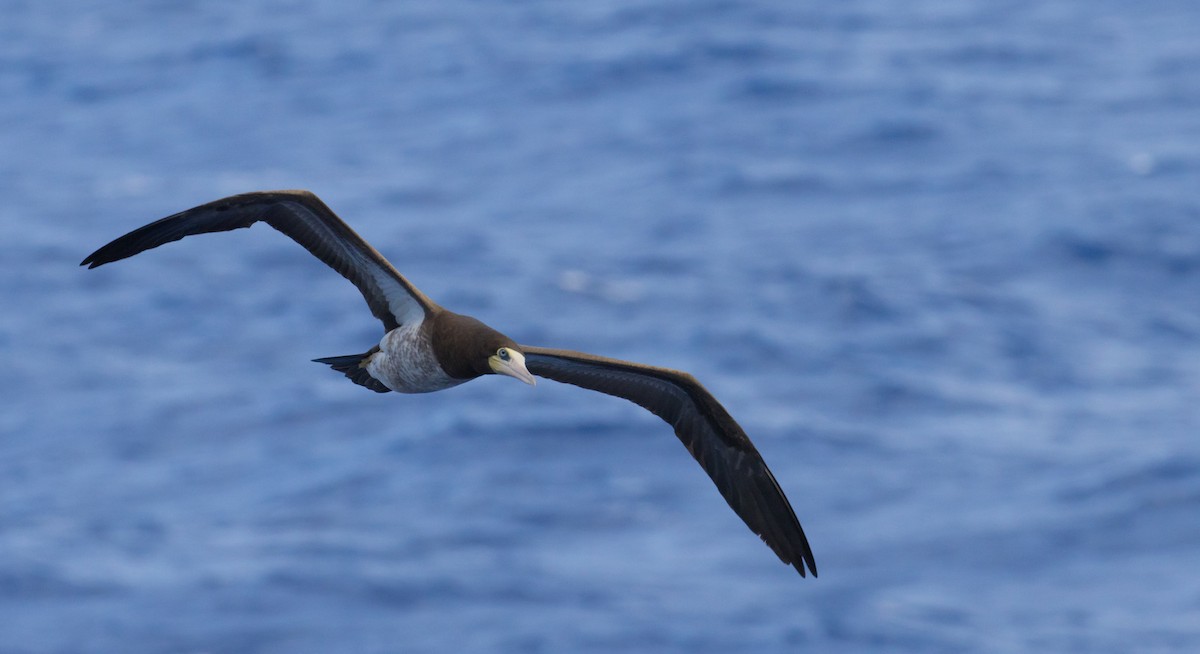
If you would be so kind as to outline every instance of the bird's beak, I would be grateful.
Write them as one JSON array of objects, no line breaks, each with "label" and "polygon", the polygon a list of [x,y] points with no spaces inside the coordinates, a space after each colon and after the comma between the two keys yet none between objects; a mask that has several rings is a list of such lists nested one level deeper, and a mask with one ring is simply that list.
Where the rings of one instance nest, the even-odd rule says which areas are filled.
[{"label": "bird's beak", "polygon": [[508,348],[509,359],[503,360],[494,354],[489,359],[489,366],[495,373],[510,376],[526,383],[532,386],[536,386],[536,379],[526,368],[524,355],[512,348]]}]

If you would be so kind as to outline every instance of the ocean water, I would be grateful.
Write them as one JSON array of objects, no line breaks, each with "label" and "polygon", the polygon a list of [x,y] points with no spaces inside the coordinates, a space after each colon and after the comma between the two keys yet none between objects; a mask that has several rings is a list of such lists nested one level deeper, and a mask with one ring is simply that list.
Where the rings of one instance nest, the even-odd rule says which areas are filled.
[{"label": "ocean water", "polygon": [[[646,0],[581,3],[294,1],[231,3],[0,1],[0,650],[3,654],[419,652],[1200,652],[1200,38],[1200,7],[1191,2],[750,2]],[[577,349],[693,371],[747,429],[791,499],[815,549],[821,577],[801,579],[745,529],[663,423],[630,404],[545,381],[535,388],[493,377],[427,396],[374,395],[309,359],[366,350],[381,334],[353,287],[269,228],[191,238],[92,272],[76,266],[93,249],[143,223],[228,194],[271,188],[311,188],[438,303],[477,316],[522,342]]]}]

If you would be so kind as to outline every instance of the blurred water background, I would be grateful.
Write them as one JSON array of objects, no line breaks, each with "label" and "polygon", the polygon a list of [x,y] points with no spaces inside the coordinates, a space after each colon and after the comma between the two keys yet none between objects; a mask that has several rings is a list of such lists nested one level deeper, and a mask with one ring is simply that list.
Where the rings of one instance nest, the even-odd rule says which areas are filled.
[{"label": "blurred water background", "polygon": [[[3,654],[413,652],[1200,652],[1200,6],[1181,0],[1066,2],[751,2],[651,0],[561,3],[309,1],[217,2],[3,0],[0,9],[0,646]],[[747,531],[665,426],[630,404],[567,387],[491,378],[429,396],[374,395],[308,359],[364,351],[381,333],[353,287],[269,228],[193,238],[93,272],[76,266],[92,249],[145,222],[231,193],[271,188],[311,188],[433,298],[530,343],[578,349],[689,370],[703,380],[751,434],[791,498],[816,550],[820,579],[801,579]]]}]

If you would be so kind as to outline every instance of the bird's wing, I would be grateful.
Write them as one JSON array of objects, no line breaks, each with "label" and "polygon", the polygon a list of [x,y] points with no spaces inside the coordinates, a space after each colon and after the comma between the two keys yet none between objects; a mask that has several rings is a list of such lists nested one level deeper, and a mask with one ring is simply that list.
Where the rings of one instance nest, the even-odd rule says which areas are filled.
[{"label": "bird's wing", "polygon": [[245,228],[261,220],[293,239],[326,264],[351,281],[362,293],[374,316],[381,320],[388,332],[402,324],[421,320],[437,306],[402,276],[386,259],[360,237],[315,195],[307,191],[290,190],[246,193],[211,202],[167,217],[137,229],[105,245],[87,257],[81,264],[94,268],[191,235]]},{"label": "bird's wing", "polygon": [[737,514],[785,563],[793,566],[804,577],[807,568],[816,576],[817,572],[813,555],[802,528],[781,488],[747,435],[715,398],[691,374],[577,352],[521,345],[528,371],[538,376],[623,398],[640,405],[673,426],[677,436],[714,482],[722,495]]}]

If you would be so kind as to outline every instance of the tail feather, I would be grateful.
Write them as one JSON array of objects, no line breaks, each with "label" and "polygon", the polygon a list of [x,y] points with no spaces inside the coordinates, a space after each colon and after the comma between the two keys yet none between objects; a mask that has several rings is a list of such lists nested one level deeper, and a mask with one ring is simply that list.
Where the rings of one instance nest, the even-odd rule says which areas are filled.
[{"label": "tail feather", "polygon": [[378,351],[378,346],[365,353],[353,355],[346,355],[314,359],[313,361],[331,366],[335,370],[344,374],[355,383],[379,393],[385,393],[391,390],[381,382],[369,374],[365,366],[372,356]]}]

